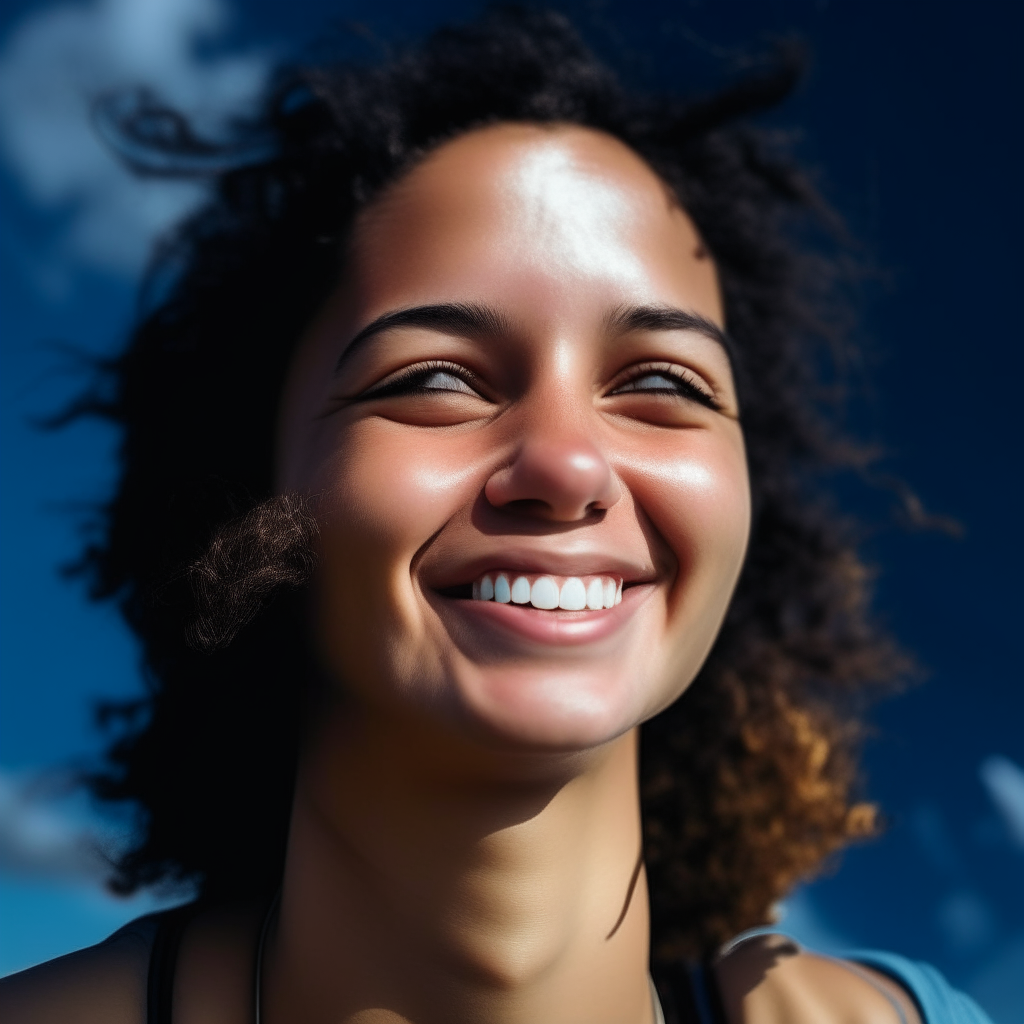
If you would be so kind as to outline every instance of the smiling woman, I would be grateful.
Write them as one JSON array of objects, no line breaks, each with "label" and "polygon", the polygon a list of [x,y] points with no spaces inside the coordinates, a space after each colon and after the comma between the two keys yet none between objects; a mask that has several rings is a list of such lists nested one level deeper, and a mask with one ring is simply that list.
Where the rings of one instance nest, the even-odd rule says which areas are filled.
[{"label": "smiling woman", "polygon": [[199,889],[195,903],[132,924],[103,944],[5,982],[5,1020],[630,1022],[981,1021],[973,1007],[916,966],[882,954],[844,963],[804,952],[778,937],[732,937],[770,921],[772,904],[844,844],[874,831],[873,807],[855,801],[855,707],[868,687],[896,676],[902,660],[867,617],[866,570],[820,496],[819,473],[863,458],[829,427],[814,369],[836,338],[821,315],[826,263],[787,240],[822,207],[796,171],[739,119],[780,100],[794,80],[787,63],[702,103],[629,96],[555,15],[504,12],[433,38],[379,69],[327,68],[285,75],[260,124],[275,155],[220,174],[217,200],[184,227],[163,258],[178,276],[84,406],[125,427],[121,483],[85,561],[99,598],[116,598],[145,646],[150,696],[110,714],[124,725],[93,791],[139,809],[137,840],[116,865],[116,888],[187,880]]},{"label": "smiling woman", "polygon": [[[365,679],[367,702],[388,701],[394,688],[432,720],[501,740],[575,750],[611,743],[674,701],[702,664],[721,623],[742,563],[751,519],[746,464],[715,272],[688,217],[643,160],[610,135],[576,127],[505,124],[469,132],[435,151],[393,185],[356,222],[340,285],[298,347],[282,403],[277,485],[285,493],[321,494],[322,594],[318,610],[325,661],[341,680]],[[562,610],[560,593],[602,576],[622,591],[613,608]],[[510,592],[506,601],[467,601],[472,585],[492,578]],[[385,653],[385,664],[370,676],[356,666]]]}]

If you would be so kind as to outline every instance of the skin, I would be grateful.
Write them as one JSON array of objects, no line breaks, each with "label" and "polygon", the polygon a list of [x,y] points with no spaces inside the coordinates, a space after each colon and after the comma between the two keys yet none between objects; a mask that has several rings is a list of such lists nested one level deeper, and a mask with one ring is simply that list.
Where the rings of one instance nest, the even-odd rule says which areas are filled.
[{"label": "skin", "polygon": [[[581,128],[502,125],[466,134],[433,152],[360,216],[339,286],[297,349],[281,405],[278,487],[319,496],[323,555],[313,628],[328,682],[301,758],[279,915],[269,935],[263,980],[264,1022],[433,1022],[437,1021],[650,1023],[647,890],[642,870],[637,770],[637,726],[676,699],[693,679],[716,636],[744,559],[750,523],[749,486],[735,388],[720,335],[725,325],[716,273],[689,218],[644,161],[614,138]],[[892,1004],[864,976],[772,940],[755,940],[723,959],[717,968],[731,1022],[897,1021]],[[242,908],[199,919],[186,935],[176,985],[176,1020],[248,1021],[256,914]],[[458,594],[484,572],[502,570],[563,575],[610,574],[626,580],[621,605],[598,612],[543,611],[471,601]],[[373,330],[389,313],[441,305],[464,310]]]}]

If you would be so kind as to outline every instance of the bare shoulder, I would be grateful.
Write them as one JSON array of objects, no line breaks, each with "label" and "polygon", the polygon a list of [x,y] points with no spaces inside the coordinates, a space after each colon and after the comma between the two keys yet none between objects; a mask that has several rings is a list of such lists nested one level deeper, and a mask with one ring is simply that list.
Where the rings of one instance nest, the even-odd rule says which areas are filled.
[{"label": "bare shoulder", "polygon": [[869,968],[805,951],[791,940],[782,935],[764,935],[745,941],[720,959],[715,968],[729,1024],[905,1024],[921,1024],[914,1002],[901,986],[886,976]]},{"label": "bare shoulder", "polygon": [[6,1024],[145,1024],[147,973],[152,930],[144,920],[125,927],[103,942],[0,980],[0,1019]]}]

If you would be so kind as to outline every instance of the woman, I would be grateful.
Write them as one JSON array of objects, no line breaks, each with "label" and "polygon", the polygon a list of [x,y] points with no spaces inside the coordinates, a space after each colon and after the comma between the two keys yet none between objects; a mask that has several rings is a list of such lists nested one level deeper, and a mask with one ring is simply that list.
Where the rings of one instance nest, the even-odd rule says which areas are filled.
[{"label": "woman", "polygon": [[[94,791],[140,809],[138,842],[118,860],[115,888],[189,881],[200,897],[180,910],[134,922],[104,943],[7,981],[4,1020],[294,1021],[769,1022],[982,1020],[973,1006],[916,966],[881,954],[845,962],[817,956],[769,934],[728,941],[770,920],[772,904],[843,844],[874,831],[872,807],[854,801],[854,711],[866,687],[897,674],[901,659],[867,619],[864,568],[819,493],[820,471],[861,460],[821,412],[820,348],[837,342],[827,320],[828,264],[789,241],[822,210],[799,174],[739,119],[779,101],[794,81],[787,65],[699,104],[630,96],[557,16],[511,11],[441,34],[379,69],[329,68],[289,77],[273,97],[251,143],[220,176],[217,197],[164,252],[150,309],[101,390],[83,405],[123,424],[122,477],[99,540],[85,555],[97,597],[116,597],[144,646],[151,693],[144,702],[110,711],[124,725]],[[190,170],[218,162],[170,115],[142,110],[127,135],[158,127],[163,145],[129,154]]]}]

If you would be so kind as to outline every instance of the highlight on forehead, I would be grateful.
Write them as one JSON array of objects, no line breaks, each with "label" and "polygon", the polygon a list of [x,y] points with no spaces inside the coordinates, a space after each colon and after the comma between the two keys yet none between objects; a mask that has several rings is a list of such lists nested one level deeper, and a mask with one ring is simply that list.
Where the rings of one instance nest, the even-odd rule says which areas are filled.
[{"label": "highlight on forehead", "polygon": [[[396,244],[418,234],[418,228],[444,233],[469,210],[519,211],[514,215],[533,226],[526,229],[527,237],[554,239],[566,250],[561,260],[601,272],[614,256],[622,278],[643,279],[645,239],[672,237],[675,265],[681,268],[691,259],[702,276],[710,273],[717,294],[717,272],[697,229],[675,190],[637,151],[612,134],[573,124],[507,122],[471,130],[441,144],[404,172],[360,213],[350,238],[349,259],[392,260]],[[711,316],[720,323],[725,316],[718,292],[718,308]],[[622,242],[604,245],[609,233],[617,234]]]},{"label": "highlight on forehead", "polygon": [[[566,144],[559,148],[572,151],[570,162],[577,174],[604,177],[610,164],[621,170],[639,171],[662,194],[667,208],[686,214],[685,207],[674,189],[641,154],[623,140],[608,132],[571,122],[556,122],[507,121],[469,129],[422,153],[402,170],[359,214],[357,221],[371,220],[401,194],[405,186],[414,180],[419,173],[452,156],[468,152],[477,160],[489,149],[491,156],[501,150],[514,151],[539,139],[556,140],[560,135]],[[694,255],[700,260],[708,255],[702,243]]]}]

